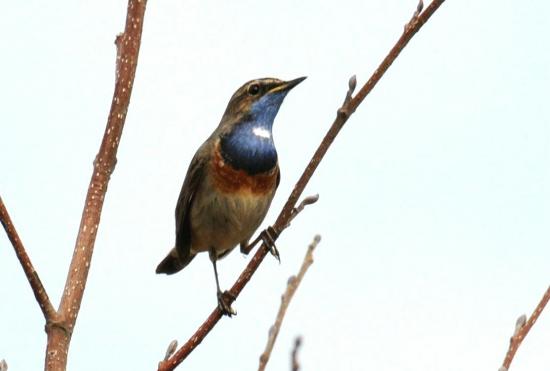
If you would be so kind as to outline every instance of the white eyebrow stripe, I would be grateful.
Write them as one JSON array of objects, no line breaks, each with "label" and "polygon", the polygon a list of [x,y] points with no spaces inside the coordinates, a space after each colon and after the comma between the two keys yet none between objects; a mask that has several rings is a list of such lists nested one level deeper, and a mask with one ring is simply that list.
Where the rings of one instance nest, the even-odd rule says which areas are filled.
[{"label": "white eyebrow stripe", "polygon": [[254,127],[252,131],[256,136],[268,139],[271,137],[270,131],[266,129],[261,127]]}]

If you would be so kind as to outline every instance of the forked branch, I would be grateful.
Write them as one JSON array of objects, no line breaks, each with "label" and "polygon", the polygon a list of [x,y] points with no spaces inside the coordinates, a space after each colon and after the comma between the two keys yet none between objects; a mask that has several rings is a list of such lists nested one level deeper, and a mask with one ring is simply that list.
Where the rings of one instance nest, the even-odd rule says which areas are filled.
[{"label": "forked branch", "polygon": [[89,271],[104,200],[110,178],[116,164],[116,156],[130,100],[136,70],[141,39],[146,0],[129,0],[128,5],[126,23],[124,32],[116,38],[117,51],[115,85],[112,103],[104,135],[97,155],[94,162],[94,166],[86,198],[80,226],[62,297],[57,313],[57,318],[46,327],[48,337],[46,353],[46,370],[65,370],[70,341],[82,301]]}]

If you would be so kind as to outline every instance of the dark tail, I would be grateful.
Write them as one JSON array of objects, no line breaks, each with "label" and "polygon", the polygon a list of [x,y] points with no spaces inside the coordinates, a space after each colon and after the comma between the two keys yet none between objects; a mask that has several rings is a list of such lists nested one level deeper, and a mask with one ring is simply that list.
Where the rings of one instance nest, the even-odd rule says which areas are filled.
[{"label": "dark tail", "polygon": [[173,248],[170,252],[159,264],[156,269],[156,274],[164,273],[170,275],[178,272],[188,265],[193,259],[196,255],[190,253],[187,257],[182,259],[176,248]]}]

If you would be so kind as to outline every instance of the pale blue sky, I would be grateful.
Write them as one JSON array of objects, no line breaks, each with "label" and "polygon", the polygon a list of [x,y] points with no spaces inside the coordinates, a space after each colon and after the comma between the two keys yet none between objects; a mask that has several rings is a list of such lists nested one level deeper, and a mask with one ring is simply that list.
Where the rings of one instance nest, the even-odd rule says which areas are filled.
[{"label": "pale blue sky", "polygon": [[[278,241],[283,263],[268,258],[235,304],[239,316],[223,320],[185,363],[185,370],[255,370],[288,276],[297,272],[307,245],[317,232],[324,237],[315,254],[316,259],[292,303],[268,369],[289,370],[289,352],[296,334],[305,337],[300,357],[303,370],[407,370],[430,371],[496,370],[500,366],[517,316],[531,312],[550,282],[550,104],[550,51],[548,43],[550,4],[545,1],[447,1],[414,39],[342,131],[305,192],[320,194],[320,202],[303,213]],[[265,224],[271,224],[342,102],[350,75],[356,74],[361,85],[397,39],[416,5],[415,1],[343,1],[338,4],[309,1],[166,1],[149,1],[136,81],[116,168],[109,187],[87,289],[70,350],[69,369],[81,371],[103,369],[153,370],[172,338],[184,343],[215,305],[215,288],[208,256],[200,256],[184,272],[172,277],[154,275],[154,268],[174,242],[173,210],[191,155],[218,123],[232,92],[248,79],[269,76],[289,79],[305,75],[310,77],[288,95],[273,126],[282,170],[282,181]],[[90,175],[112,98],[115,54],[114,36],[123,29],[126,1],[4,2],[0,16],[1,77],[0,193],[56,307],[64,284]],[[0,233],[0,354],[14,370],[37,370],[43,367],[45,340],[42,316],[6,237]],[[550,363],[550,314],[546,311],[522,346],[513,365],[514,370],[544,370]],[[229,287],[247,262],[237,251],[220,263],[222,287]]]}]

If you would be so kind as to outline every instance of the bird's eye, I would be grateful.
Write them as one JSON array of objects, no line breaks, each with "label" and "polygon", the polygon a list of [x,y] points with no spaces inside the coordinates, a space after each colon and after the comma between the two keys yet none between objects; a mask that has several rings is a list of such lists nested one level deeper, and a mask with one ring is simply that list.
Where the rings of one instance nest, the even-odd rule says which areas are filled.
[{"label": "bird's eye", "polygon": [[257,84],[253,84],[249,86],[248,90],[248,94],[254,96],[252,95],[257,95],[260,91],[260,86]]}]

